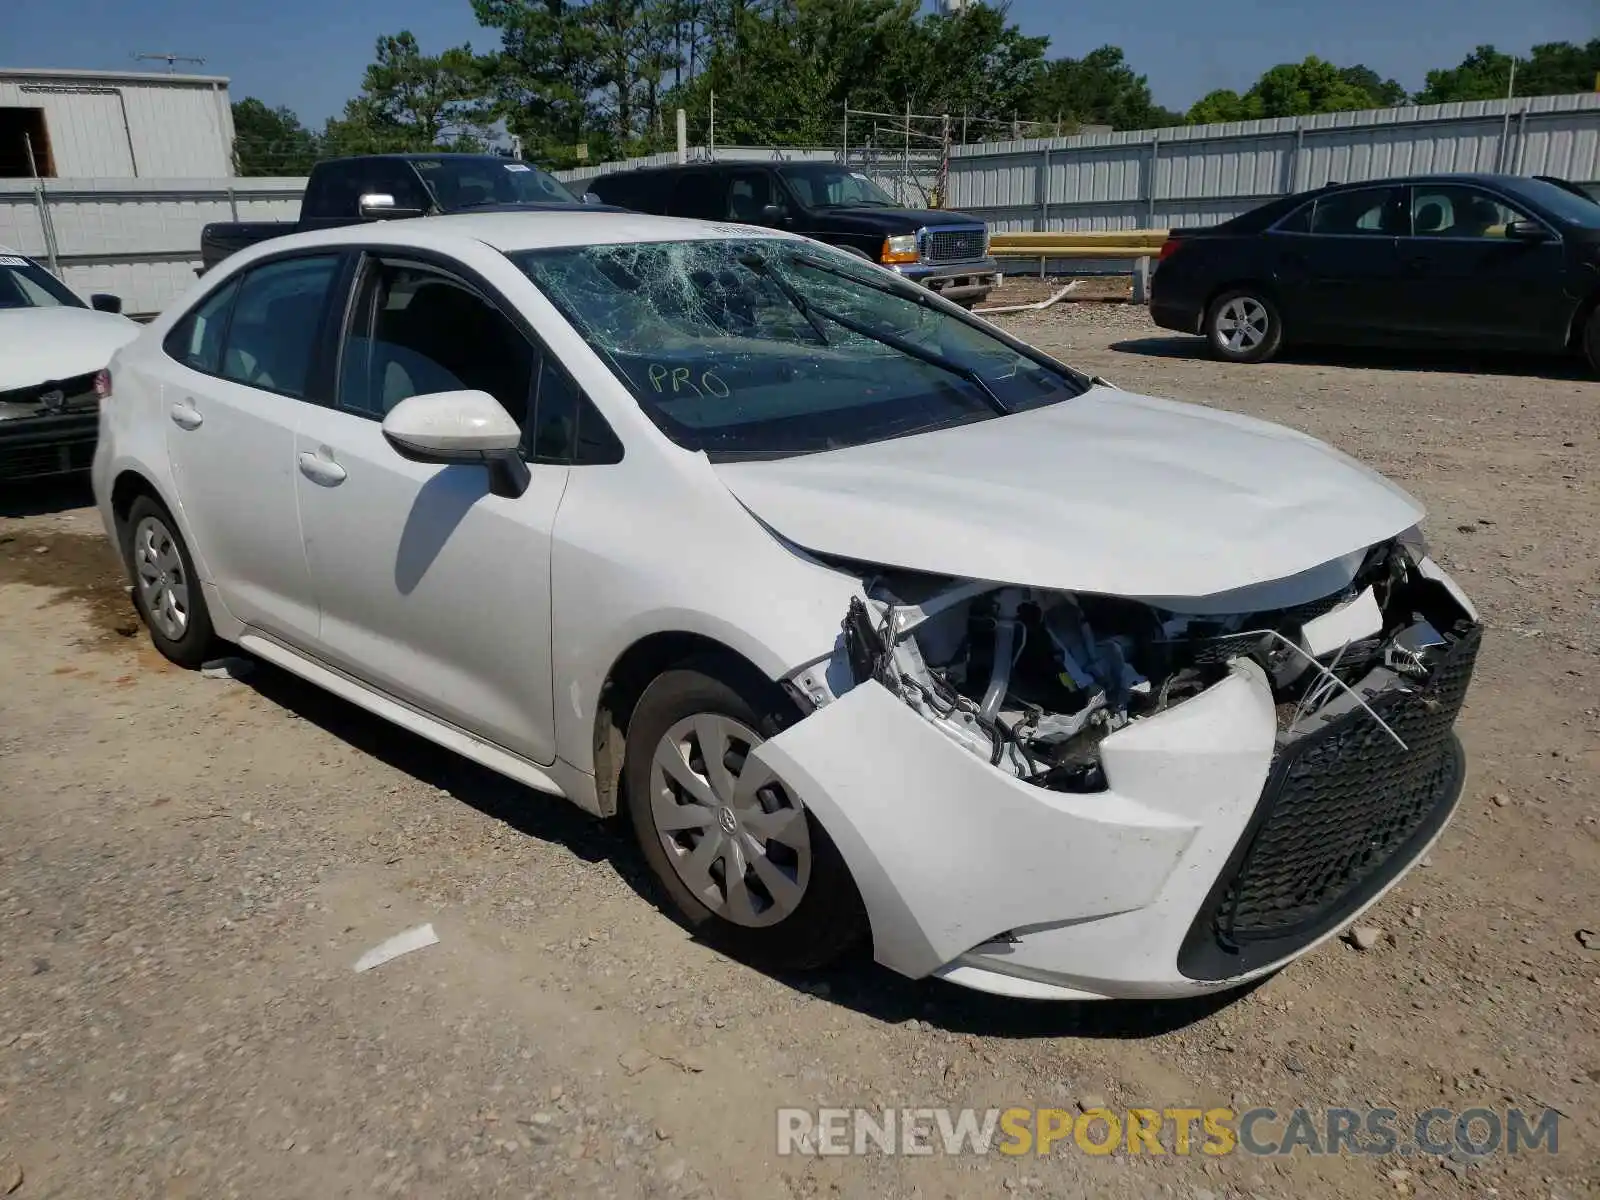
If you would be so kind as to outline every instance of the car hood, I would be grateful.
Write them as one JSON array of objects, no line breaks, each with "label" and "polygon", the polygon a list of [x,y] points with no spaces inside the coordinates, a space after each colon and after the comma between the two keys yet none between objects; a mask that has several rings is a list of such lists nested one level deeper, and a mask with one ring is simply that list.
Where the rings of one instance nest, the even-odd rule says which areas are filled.
[{"label": "car hood", "polygon": [[87,374],[105,367],[115,351],[138,336],[141,326],[124,316],[83,308],[56,307],[0,310],[0,391],[8,391]]},{"label": "car hood", "polygon": [[1278,607],[1334,591],[1354,573],[1360,552],[1419,523],[1424,511],[1410,495],[1346,455],[1297,431],[1233,414],[1097,386],[1078,398],[1029,412],[883,442],[778,460],[714,464],[718,477],[751,512],[785,538],[810,551],[886,566],[1028,586],[1160,600],[1214,596],[1297,580],[1312,594],[1251,607]]},{"label": "car hood", "polygon": [[925,226],[986,226],[981,218],[960,212],[943,210],[937,211],[868,206],[841,208],[820,208],[813,211],[818,225],[827,231],[856,232],[910,233]]}]

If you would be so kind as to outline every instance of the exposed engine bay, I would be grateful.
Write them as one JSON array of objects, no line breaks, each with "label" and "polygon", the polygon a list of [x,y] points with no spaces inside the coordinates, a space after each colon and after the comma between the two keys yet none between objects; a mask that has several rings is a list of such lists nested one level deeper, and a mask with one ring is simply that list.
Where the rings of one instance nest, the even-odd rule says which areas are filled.
[{"label": "exposed engine bay", "polygon": [[1398,539],[1370,548],[1346,587],[1314,601],[1274,610],[1203,616],[1170,611],[1138,601],[889,571],[864,576],[866,600],[855,599],[843,623],[840,647],[853,683],[875,679],[960,745],[1020,779],[1058,792],[1093,793],[1108,786],[1099,761],[1099,743],[1117,730],[1165,711],[1226,678],[1237,659],[1254,661],[1270,682],[1277,707],[1279,750],[1358,707],[1404,747],[1370,702],[1392,689],[1421,690],[1455,642],[1473,630],[1476,619],[1425,560],[1420,544]]}]

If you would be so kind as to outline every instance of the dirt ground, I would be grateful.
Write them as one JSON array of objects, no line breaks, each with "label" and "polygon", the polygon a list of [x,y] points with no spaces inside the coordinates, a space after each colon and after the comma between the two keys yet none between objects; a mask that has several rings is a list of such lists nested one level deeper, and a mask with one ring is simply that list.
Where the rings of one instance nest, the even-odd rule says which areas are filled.
[{"label": "dirt ground", "polygon": [[[80,486],[0,492],[0,834],[0,1196],[34,1197],[959,1197],[1539,1197],[1600,1196],[1600,935],[1600,861],[1600,387],[1563,362],[1327,354],[1250,368],[1213,363],[1127,305],[1071,304],[1012,322],[1020,334],[1126,388],[1216,404],[1300,426],[1387,472],[1427,502],[1433,546],[1482,608],[1490,631],[1461,724],[1472,773],[1459,815],[1431,857],[1368,918],[1384,935],[1367,951],[1336,940],[1248,993],[1202,1004],[1028,1005],[897,978],[862,960],[812,981],[770,977],[709,952],[662,914],[622,833],[495,777],[263,665],[241,681],[169,668],[134,624],[116,567]],[[1559,1108],[1560,1152],[1486,1158],[1088,1155],[1065,1143],[1048,1156],[801,1158],[775,1154],[779,1106],[1095,1106],[1119,1106]],[[360,975],[351,964],[379,940],[426,920],[441,942]]]}]

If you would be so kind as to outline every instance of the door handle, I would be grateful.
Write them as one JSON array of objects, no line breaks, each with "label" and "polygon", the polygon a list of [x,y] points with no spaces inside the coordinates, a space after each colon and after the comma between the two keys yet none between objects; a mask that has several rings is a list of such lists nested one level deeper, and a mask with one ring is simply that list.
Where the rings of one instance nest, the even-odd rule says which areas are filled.
[{"label": "door handle", "polygon": [[170,411],[170,416],[173,422],[185,430],[195,430],[203,424],[203,416],[193,405],[189,399],[172,403]]},{"label": "door handle", "polygon": [[319,453],[303,452],[298,455],[298,463],[301,473],[314,482],[322,486],[333,487],[343,482],[347,477],[347,471],[335,461]]}]

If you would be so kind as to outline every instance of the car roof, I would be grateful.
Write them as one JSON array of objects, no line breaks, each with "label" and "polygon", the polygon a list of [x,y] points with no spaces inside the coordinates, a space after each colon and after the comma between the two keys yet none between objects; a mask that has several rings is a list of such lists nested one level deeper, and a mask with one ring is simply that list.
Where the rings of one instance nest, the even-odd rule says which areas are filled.
[{"label": "car roof", "polygon": [[[301,245],[322,245],[394,240],[403,244],[403,237],[390,238],[411,227],[432,237],[443,236],[480,242],[506,253],[537,249],[644,242],[714,240],[735,237],[757,237],[799,241],[805,239],[763,227],[642,214],[623,210],[597,211],[591,206],[566,209],[554,208],[530,212],[471,212],[383,222],[375,239],[373,224],[359,224],[294,236]],[[262,244],[286,249],[289,238],[278,238]]]}]

